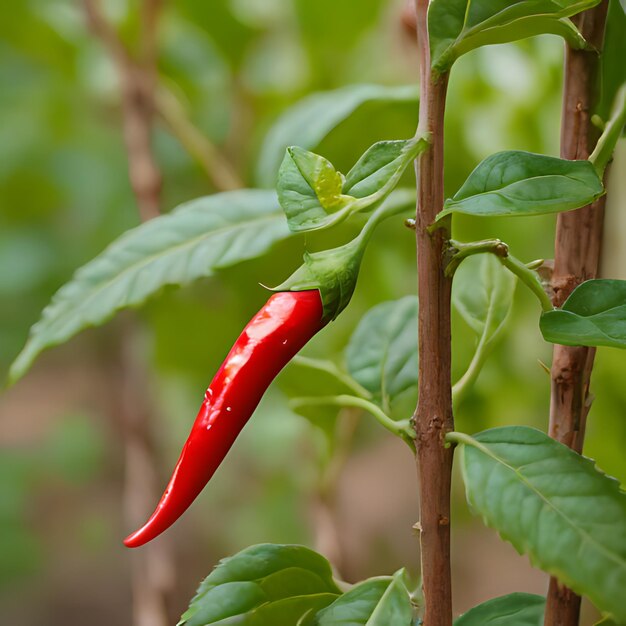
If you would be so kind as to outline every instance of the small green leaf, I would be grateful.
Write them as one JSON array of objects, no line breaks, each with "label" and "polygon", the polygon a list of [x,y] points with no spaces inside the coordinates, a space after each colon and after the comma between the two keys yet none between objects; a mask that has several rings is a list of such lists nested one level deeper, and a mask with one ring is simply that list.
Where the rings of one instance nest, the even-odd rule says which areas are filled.
[{"label": "small green leaf", "polygon": [[350,340],[346,351],[347,367],[354,379],[380,401],[387,412],[395,398],[412,387],[416,387],[418,382],[417,331],[418,302],[416,297],[408,296],[399,300],[385,302],[374,307],[362,318]]},{"label": "small green leaf", "polygon": [[455,272],[453,287],[453,303],[466,322],[479,336],[486,335],[489,341],[495,338],[503,326],[510,312],[517,280],[511,272],[507,271],[493,254],[480,254],[466,259]]},{"label": "small green leaf", "polygon": [[425,138],[416,138],[411,140],[378,142],[369,148],[350,171],[345,178],[325,158],[297,147],[288,148],[280,169],[277,189],[279,200],[287,216],[289,226],[292,231],[297,232],[327,228],[341,222],[354,213],[376,207],[393,191],[406,168],[427,145]]},{"label": "small green leaf", "polygon": [[411,596],[404,581],[405,571],[401,570],[392,577],[383,577],[371,579],[360,583],[337,599],[330,606],[319,612],[314,626],[411,626],[413,622],[413,609],[411,601]]},{"label": "small green leaf", "polygon": [[541,316],[540,327],[545,340],[554,343],[565,345],[602,346],[626,348],[626,281],[605,279],[596,279],[584,282],[575,289],[560,309],[545,313]]},{"label": "small green leaf", "polygon": [[490,156],[479,164],[453,198],[445,201],[443,211],[437,216],[438,220],[451,213],[462,213],[480,216],[508,215],[513,216],[537,215],[572,210],[589,204],[605,193],[603,185],[592,164],[587,161],[572,161],[520,151],[505,151]]},{"label": "small green leaf", "polygon": [[545,597],[526,593],[513,593],[508,595],[493,599],[476,606],[455,620],[454,626],[543,626],[544,621]]},{"label": "small green leaf", "polygon": [[280,169],[277,189],[280,203],[284,210],[291,230],[295,232],[306,230],[324,225],[334,217],[338,220],[343,213],[333,216],[335,212],[344,207],[352,198],[342,196],[343,177],[325,158],[295,146],[287,149],[284,160]]},{"label": "small green leaf", "polygon": [[412,163],[418,152],[422,151],[426,145],[425,140],[410,140],[380,141],[371,146],[360,158],[346,176],[343,192],[355,198],[364,198],[373,196],[389,187],[390,181],[397,182],[408,164]]},{"label": "small green leaf", "polygon": [[239,190],[201,198],[185,204],[171,213],[154,219],[126,232],[94,259],[77,271],[73,278],[57,292],[37,323],[32,328],[28,342],[11,367],[9,379],[13,382],[25,374],[42,350],[66,341],[85,328],[103,324],[119,310],[140,305],[167,285],[183,285],[201,277],[211,276],[216,270],[262,255],[276,242],[290,236],[274,192],[258,190]]},{"label": "small green leaf", "polygon": [[488,525],[494,528],[521,553],[528,554],[533,564],[547,572],[578,593],[589,597],[600,610],[621,621],[626,620],[626,605],[622,599],[626,585],[626,494],[621,490],[618,482],[598,471],[592,460],[583,457],[538,430],[527,427],[503,427],[488,430],[473,437],[456,433],[447,438],[463,445],[462,466],[469,503]]},{"label": "small green leaf", "polygon": [[519,0],[515,2],[500,0],[431,0],[428,16],[432,67],[440,73],[447,71],[458,57],[480,46],[510,42],[545,33],[562,35],[573,47],[582,48],[586,45],[584,40],[571,21],[566,18],[598,4],[600,0]]},{"label": "small green leaf", "polygon": [[267,134],[259,155],[256,176],[257,183],[263,187],[274,187],[278,170],[286,148],[295,144],[309,150],[315,149],[330,132],[362,106],[370,102],[391,103],[419,102],[419,92],[415,86],[387,86],[368,84],[346,86],[335,90],[312,94],[288,109],[277,121]]},{"label": "small green leaf", "polygon": [[317,611],[333,602],[340,593],[332,577],[330,565],[322,556],[302,546],[288,545],[263,544],[250,547],[231,557],[223,560],[201,584],[188,609],[182,617],[179,626],[207,626],[211,624],[238,624],[242,626],[264,626],[270,623],[279,626],[291,626],[310,611]]},{"label": "small green leaf", "polygon": [[596,626],[626,626],[626,624],[623,623],[619,624],[613,620],[609,618],[607,618],[596,624]]}]

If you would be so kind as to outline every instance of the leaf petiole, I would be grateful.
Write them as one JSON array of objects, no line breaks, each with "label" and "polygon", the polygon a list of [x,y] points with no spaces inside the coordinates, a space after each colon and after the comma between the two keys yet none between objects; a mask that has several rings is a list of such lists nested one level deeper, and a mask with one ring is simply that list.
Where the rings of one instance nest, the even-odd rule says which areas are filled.
[{"label": "leaf petiole", "polygon": [[[486,321],[477,346],[469,366],[464,375],[452,386],[452,394],[453,404],[456,408],[463,397],[476,381],[480,373],[489,354],[492,342],[489,335],[490,319],[488,317]],[[490,310],[488,316],[492,314]]]},{"label": "leaf petiole", "polygon": [[507,245],[499,239],[490,239],[471,242],[461,242],[450,239],[449,260],[445,270],[446,277],[452,277],[464,259],[477,254],[490,253],[500,257],[506,256],[509,254]]},{"label": "leaf petiole", "polygon": [[532,268],[533,264],[528,266],[510,254],[507,245],[498,239],[492,239],[466,243],[450,240],[450,258],[445,271],[446,275],[451,276],[465,258],[476,254],[489,253],[494,254],[506,268],[514,274],[536,295],[541,304],[543,312],[553,311],[554,307],[537,274]]},{"label": "leaf petiole", "polygon": [[292,408],[298,408],[304,406],[320,406],[327,405],[342,407],[351,407],[360,408],[368,412],[384,427],[390,432],[404,440],[415,453],[415,447],[414,440],[415,434],[409,420],[402,420],[396,421],[391,418],[376,404],[364,398],[345,394],[333,396],[309,397],[294,398],[289,403]]},{"label": "leaf petiole", "polygon": [[624,83],[616,95],[611,117],[604,127],[604,130],[597,143],[595,148],[589,157],[589,161],[593,164],[599,176],[602,177],[607,165],[611,159],[617,142],[626,123],[626,83]]},{"label": "leaf petiole", "polygon": [[362,386],[349,375],[342,371],[333,361],[322,359],[318,359],[301,356],[297,356],[292,359],[292,364],[327,373],[343,384],[359,397],[366,399],[371,398],[372,394]]}]

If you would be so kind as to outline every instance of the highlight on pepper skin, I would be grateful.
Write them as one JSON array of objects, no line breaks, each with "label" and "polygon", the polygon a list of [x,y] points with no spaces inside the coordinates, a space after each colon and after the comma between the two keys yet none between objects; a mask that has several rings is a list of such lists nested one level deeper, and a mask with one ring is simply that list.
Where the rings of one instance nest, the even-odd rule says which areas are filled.
[{"label": "highlight on pepper skin", "polygon": [[132,548],[143,545],[165,531],[185,512],[212,477],[257,406],[267,388],[279,372],[316,333],[324,327],[322,298],[318,289],[295,292],[280,292],[271,296],[265,306],[252,318],[239,337],[216,374],[207,390],[202,404],[168,485],[151,517],[144,526],[126,538],[123,544]]}]

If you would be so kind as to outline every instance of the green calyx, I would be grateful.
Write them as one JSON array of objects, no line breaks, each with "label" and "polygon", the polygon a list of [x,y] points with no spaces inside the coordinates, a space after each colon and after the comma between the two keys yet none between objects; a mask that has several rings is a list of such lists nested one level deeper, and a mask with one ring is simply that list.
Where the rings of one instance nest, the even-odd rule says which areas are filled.
[{"label": "green calyx", "polygon": [[318,289],[321,295],[324,311],[324,321],[333,321],[348,304],[354,291],[364,251],[360,236],[343,246],[315,253],[304,253],[304,264],[297,270],[283,283],[272,290],[275,291],[300,291]]},{"label": "green calyx", "polygon": [[391,194],[385,203],[377,209],[364,226],[360,234],[350,242],[339,247],[318,252],[304,254],[304,263],[285,281],[271,290],[276,292],[291,291],[319,290],[323,305],[324,321],[329,322],[335,319],[348,305],[355,289],[362,259],[368,243],[376,227],[387,218],[404,212],[415,205],[415,193],[403,190],[398,190]]}]

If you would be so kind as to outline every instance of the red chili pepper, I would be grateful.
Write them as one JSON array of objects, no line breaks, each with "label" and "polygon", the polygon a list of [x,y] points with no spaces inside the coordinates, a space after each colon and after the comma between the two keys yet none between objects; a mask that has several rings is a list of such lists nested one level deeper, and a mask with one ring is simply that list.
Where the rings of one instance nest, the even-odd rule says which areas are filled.
[{"label": "red chili pepper", "polygon": [[168,485],[156,509],[146,524],[123,541],[127,547],[138,547],[153,539],[172,525],[191,504],[213,475],[257,406],[270,383],[281,370],[295,355],[325,324],[322,300],[318,290],[275,293],[247,325],[218,371],[206,392],[204,400]]}]

